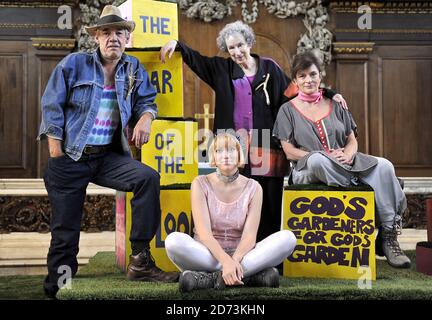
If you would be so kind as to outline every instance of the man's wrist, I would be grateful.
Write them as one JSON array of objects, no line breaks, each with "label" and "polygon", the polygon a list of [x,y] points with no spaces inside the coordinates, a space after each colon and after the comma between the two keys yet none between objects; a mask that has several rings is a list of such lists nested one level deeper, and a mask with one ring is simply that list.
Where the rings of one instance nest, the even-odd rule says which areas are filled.
[{"label": "man's wrist", "polygon": [[55,150],[51,151],[51,150],[49,151],[50,155],[50,157],[56,157],[60,156],[64,154],[64,153],[61,149],[59,150]]},{"label": "man's wrist", "polygon": [[153,122],[154,118],[154,115],[150,112],[144,112],[141,117],[141,119],[147,119],[145,118],[152,120]]},{"label": "man's wrist", "polygon": [[240,262],[241,260],[241,259],[240,255],[234,254],[233,253],[232,259],[237,262]]}]

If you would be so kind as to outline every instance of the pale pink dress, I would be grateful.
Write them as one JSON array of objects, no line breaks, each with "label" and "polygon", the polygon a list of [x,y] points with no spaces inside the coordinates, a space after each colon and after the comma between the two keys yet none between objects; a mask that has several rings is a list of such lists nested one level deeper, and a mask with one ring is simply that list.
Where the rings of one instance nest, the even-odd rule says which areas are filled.
[{"label": "pale pink dress", "polygon": [[[221,246],[226,252],[231,253],[236,249],[240,241],[250,205],[258,183],[254,179],[249,179],[238,199],[232,202],[228,203],[222,201],[217,198],[206,175],[197,177],[203,191],[207,200],[208,208],[210,217],[212,233],[215,238]],[[194,239],[198,241],[200,240],[194,229]]]}]

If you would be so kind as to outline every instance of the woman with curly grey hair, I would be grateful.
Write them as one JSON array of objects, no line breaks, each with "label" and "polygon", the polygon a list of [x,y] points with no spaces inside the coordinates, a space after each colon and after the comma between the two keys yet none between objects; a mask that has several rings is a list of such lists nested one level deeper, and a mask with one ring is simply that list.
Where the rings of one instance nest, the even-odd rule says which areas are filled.
[{"label": "woman with curly grey hair", "polygon": [[[271,132],[280,106],[289,99],[283,94],[291,81],[276,62],[269,58],[261,57],[250,52],[255,42],[255,36],[252,28],[240,21],[227,24],[221,31],[217,39],[219,49],[228,53],[229,58],[204,56],[180,41],[172,40],[162,47],[160,53],[161,62],[165,62],[165,57],[168,52],[169,59],[177,48],[181,52],[184,62],[205,82],[215,91],[216,99],[215,108],[214,131],[233,129],[247,142],[248,155],[242,174],[258,181],[263,190],[263,201],[260,224],[257,237],[258,242],[273,233],[280,230],[281,220],[281,207],[284,177],[288,168],[288,163],[278,139],[272,137]],[[324,92],[330,98],[336,97],[337,101],[341,101],[341,96],[329,91]]]},{"label": "woman with curly grey hair", "polygon": [[226,43],[226,39],[230,36],[237,34],[242,35],[244,39],[246,44],[251,48],[256,43],[255,34],[253,30],[249,25],[245,24],[240,21],[237,21],[232,23],[228,24],[220,31],[218,36],[216,40],[218,48],[224,52],[228,52],[228,48]]}]

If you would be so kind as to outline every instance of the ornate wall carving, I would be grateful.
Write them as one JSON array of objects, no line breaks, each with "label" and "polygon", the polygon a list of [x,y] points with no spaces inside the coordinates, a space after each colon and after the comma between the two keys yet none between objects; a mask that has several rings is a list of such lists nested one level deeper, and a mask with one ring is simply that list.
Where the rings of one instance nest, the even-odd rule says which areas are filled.
[{"label": "ornate wall carving", "polygon": [[[50,231],[49,224],[51,213],[51,207],[47,196],[0,196],[0,233],[19,232],[38,232],[45,233]],[[115,197],[103,195],[87,195],[84,205],[83,216],[81,224],[81,231],[92,232],[111,231],[115,231]]]},{"label": "ornate wall carving", "polygon": [[428,14],[432,13],[432,2],[428,1],[387,1],[383,2],[373,1],[357,1],[353,2],[343,1],[331,1],[330,7],[332,11],[339,13],[357,13],[358,7],[362,5],[366,5],[370,7],[374,14]]},{"label": "ornate wall carving", "polygon": [[50,49],[59,50],[72,50],[75,46],[75,39],[53,38],[31,38],[32,44],[32,46],[39,50],[43,49],[46,50],[52,50]]},{"label": "ornate wall carving", "polygon": [[[303,22],[307,31],[299,39],[297,45],[297,52],[303,52],[314,48],[325,66],[331,63],[331,54],[332,34],[326,27],[329,17],[326,9],[322,4],[322,0],[311,0],[298,3],[294,1],[280,0],[256,0],[252,2],[251,9],[248,10],[248,0],[229,0],[222,2],[215,0],[178,0],[179,8],[186,14],[188,18],[195,18],[200,19],[205,22],[210,22],[214,20],[220,20],[227,16],[232,14],[232,7],[236,6],[241,3],[243,21],[250,24],[256,22],[259,12],[258,4],[264,5],[269,12],[282,19],[299,16],[304,17]],[[84,27],[95,24],[104,5],[109,4],[120,5],[124,0],[87,0],[79,5],[82,14],[78,19],[79,25],[76,35],[79,51],[91,51],[96,48],[96,44],[92,37],[87,34]]]},{"label": "ornate wall carving", "polygon": [[[283,19],[291,17],[302,16],[304,25],[307,31],[301,35],[297,43],[297,51],[298,53],[314,49],[326,67],[331,61],[332,34],[326,27],[329,17],[327,10],[322,4],[322,0],[313,0],[300,2],[285,0],[256,0],[252,1],[242,0],[228,0],[224,1],[210,0],[178,0],[179,8],[190,18],[200,19],[205,22],[210,22],[214,20],[220,20],[232,14],[232,7],[241,4],[241,11],[244,22],[250,24],[255,23],[259,13],[259,9],[258,4],[264,5],[268,12],[279,18]],[[248,2],[252,2],[251,9],[248,9]],[[325,71],[322,75],[325,76]]]},{"label": "ornate wall carving", "polygon": [[333,45],[333,51],[337,54],[369,54],[373,52],[373,48],[374,44],[373,42],[334,42]]},{"label": "ornate wall carving", "polygon": [[[39,232],[44,233],[49,232],[49,225],[51,209],[47,196],[0,196],[0,233],[19,232]],[[86,198],[81,226],[81,231],[90,232],[115,231],[115,196],[89,195]],[[403,216],[403,228],[409,228],[426,229],[426,199],[432,197],[432,194],[419,194],[415,195],[407,195],[408,209]]]},{"label": "ornate wall carving", "polygon": [[426,199],[432,198],[432,194],[414,194],[410,195],[407,195],[407,199],[408,209],[403,216],[403,227],[407,228],[427,229],[426,206]]}]

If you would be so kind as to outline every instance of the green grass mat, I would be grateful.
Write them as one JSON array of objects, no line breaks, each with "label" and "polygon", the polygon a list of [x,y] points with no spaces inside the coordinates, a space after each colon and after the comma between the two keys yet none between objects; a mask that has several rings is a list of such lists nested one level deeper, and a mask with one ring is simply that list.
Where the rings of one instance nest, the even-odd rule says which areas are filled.
[{"label": "green grass mat", "polygon": [[413,262],[413,266],[408,270],[393,269],[384,260],[377,260],[377,281],[373,282],[372,289],[359,289],[356,280],[347,280],[300,278],[281,278],[281,288],[251,288],[237,287],[221,291],[211,290],[201,290],[186,294],[178,292],[178,284],[131,282],[125,279],[125,275],[120,272],[115,266],[115,256],[113,252],[101,252],[96,255],[74,280],[70,290],[60,290],[57,296],[60,299],[158,299],[162,300],[177,299],[215,299],[219,300],[234,299],[305,299],[309,300],[318,299],[334,299],[338,300],[347,299],[432,299],[432,277],[419,273],[415,271],[415,251],[407,252]]},{"label": "green grass mat", "polygon": [[[310,300],[325,299],[339,300],[372,299],[423,299],[432,300],[432,277],[415,272],[415,251],[408,251],[407,253],[413,262],[411,269],[407,270],[394,269],[382,260],[377,260],[377,279],[372,285],[372,289],[359,289],[355,280],[318,279],[308,278],[281,278],[281,287],[276,289],[266,288],[230,288],[224,291],[208,290],[201,290],[186,294],[181,294],[178,290],[178,284],[149,283],[128,281],[115,265],[115,256],[113,252],[101,252],[91,259],[88,265],[82,268],[72,282],[72,289],[60,290],[57,296],[60,299],[151,299],[160,300],[183,299],[205,299],[226,300],[231,299],[240,300],[244,299],[253,300],[280,299]],[[0,299],[45,299],[42,286],[44,276],[7,276],[0,278]]]},{"label": "green grass mat", "polygon": [[12,299],[15,300],[38,300],[47,299],[43,291],[43,281],[45,276],[35,275],[29,276],[0,276],[0,300]]}]

